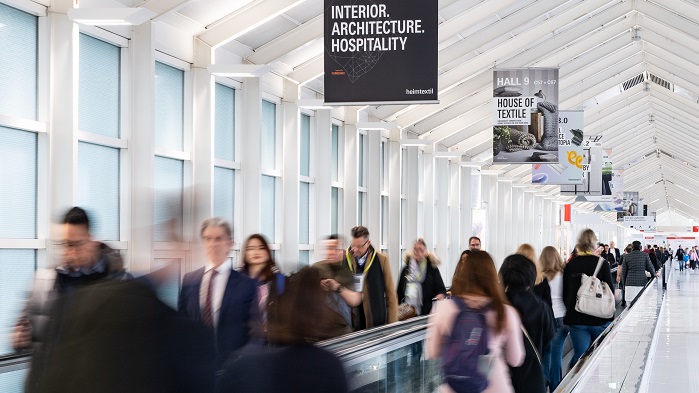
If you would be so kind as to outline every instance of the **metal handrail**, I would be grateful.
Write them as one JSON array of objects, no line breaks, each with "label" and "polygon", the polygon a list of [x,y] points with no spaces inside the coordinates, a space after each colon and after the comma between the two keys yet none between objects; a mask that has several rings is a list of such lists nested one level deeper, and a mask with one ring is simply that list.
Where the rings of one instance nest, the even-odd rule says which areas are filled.
[{"label": "metal handrail", "polygon": [[[600,355],[600,352],[596,350],[604,345],[607,337],[613,338],[615,329],[625,320],[635,305],[641,298],[646,291],[653,283],[657,281],[657,277],[653,276],[644,286],[635,299],[631,301],[628,307],[616,318],[608,326],[594,341],[564,378],[562,379],[555,392],[568,392],[573,391],[596,362]],[[665,269],[664,265],[661,269]]]}]

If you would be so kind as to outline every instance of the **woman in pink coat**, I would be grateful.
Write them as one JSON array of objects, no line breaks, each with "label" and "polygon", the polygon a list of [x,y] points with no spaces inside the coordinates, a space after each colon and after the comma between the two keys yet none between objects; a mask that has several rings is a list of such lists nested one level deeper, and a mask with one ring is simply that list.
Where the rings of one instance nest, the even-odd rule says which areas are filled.
[{"label": "woman in pink coat", "polygon": [[[503,289],[499,283],[493,260],[487,252],[475,251],[468,255],[463,256],[455,270],[451,291],[453,296],[458,296],[469,308],[476,309],[489,308],[485,313],[489,334],[488,348],[494,359],[487,377],[488,385],[484,392],[493,393],[505,393],[514,392],[507,366],[520,366],[524,360],[525,354],[520,318],[516,310],[508,304]],[[443,356],[444,344],[449,338],[455,320],[459,312],[459,308],[454,299],[448,299],[437,303],[430,315],[426,341],[426,358],[439,358]],[[442,392],[454,392],[446,383],[441,386]]]}]

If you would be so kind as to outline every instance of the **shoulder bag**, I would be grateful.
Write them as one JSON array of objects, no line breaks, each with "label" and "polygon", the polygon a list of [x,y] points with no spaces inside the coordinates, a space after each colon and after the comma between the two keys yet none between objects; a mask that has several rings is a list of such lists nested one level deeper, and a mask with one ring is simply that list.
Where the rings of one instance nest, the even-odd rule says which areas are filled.
[{"label": "shoulder bag", "polygon": [[582,273],[581,280],[581,285],[577,293],[577,298],[575,308],[578,312],[600,318],[609,318],[613,317],[615,310],[615,297],[613,291],[609,288],[608,284],[598,279],[597,275],[604,261],[604,258],[599,258],[596,268],[592,276],[588,276]]}]

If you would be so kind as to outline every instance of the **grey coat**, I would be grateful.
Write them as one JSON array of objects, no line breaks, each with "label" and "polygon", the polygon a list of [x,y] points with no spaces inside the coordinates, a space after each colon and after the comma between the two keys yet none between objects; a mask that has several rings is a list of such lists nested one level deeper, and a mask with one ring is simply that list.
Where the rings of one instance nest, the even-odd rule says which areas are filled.
[{"label": "grey coat", "polygon": [[653,277],[656,273],[656,272],[650,260],[649,255],[639,250],[634,250],[630,253],[625,255],[623,259],[622,272],[624,286],[643,286],[647,283],[648,279],[645,273],[647,270]]}]

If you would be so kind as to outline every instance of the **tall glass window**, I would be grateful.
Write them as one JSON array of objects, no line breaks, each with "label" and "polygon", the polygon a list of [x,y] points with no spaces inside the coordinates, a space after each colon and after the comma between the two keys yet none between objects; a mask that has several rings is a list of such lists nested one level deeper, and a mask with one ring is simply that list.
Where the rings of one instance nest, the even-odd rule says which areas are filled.
[{"label": "tall glass window", "polygon": [[300,175],[308,177],[310,176],[310,168],[311,156],[310,152],[311,148],[311,117],[302,113],[300,121]]},{"label": "tall glass window", "polygon": [[94,238],[101,240],[109,240],[116,241],[120,240],[119,232],[120,224],[120,189],[119,184],[120,168],[119,149],[79,141],[78,148],[78,192],[76,196],[78,205],[86,209],[91,218],[91,231]]},{"label": "tall glass window", "polygon": [[214,203],[213,210],[215,216],[222,218],[234,226],[235,188],[235,181],[237,169],[235,151],[235,89],[216,82],[215,87],[214,120],[214,155],[218,166],[214,166]]},{"label": "tall glass window", "polygon": [[[11,239],[34,239],[37,235],[37,133],[22,131],[4,127],[0,127],[0,177],[2,184],[0,188],[0,222],[6,224],[0,226],[0,238]],[[0,295],[3,290],[0,286]]]},{"label": "tall glass window", "polygon": [[120,132],[120,90],[121,48],[85,34],[80,34],[79,87],[79,130],[115,138],[119,138]]},{"label": "tall glass window", "polygon": [[[12,239],[36,240],[39,235],[37,220],[39,169],[39,139],[36,132],[11,128],[14,124],[4,122],[5,115],[12,120],[38,120],[38,18],[34,16],[4,4],[0,4],[0,43],[3,53],[0,57],[0,142],[0,224],[0,237],[7,244],[16,244]],[[13,352],[9,338],[26,300],[27,291],[31,289],[31,279],[37,267],[37,245],[36,248],[5,248],[0,250],[0,356]],[[0,386],[10,390],[22,391],[26,369],[0,374]]]},{"label": "tall glass window", "polygon": [[38,18],[25,12],[0,3],[0,24],[2,30],[0,34],[0,47],[4,53],[0,57],[0,109],[0,114],[34,120],[37,120],[38,96]]},{"label": "tall glass window", "polygon": [[334,183],[340,181],[339,170],[340,172],[340,160],[339,156],[340,146],[340,130],[338,125],[332,124],[331,152],[332,156],[331,167],[331,179]]},{"label": "tall glass window", "polygon": [[161,148],[182,151],[184,144],[184,71],[180,69],[164,64],[160,62],[156,62],[155,69],[155,100],[156,104],[155,119],[155,146]]},{"label": "tall glass window", "polygon": [[261,150],[261,164],[263,168],[276,169],[276,104],[265,100],[262,100],[262,127]]},{"label": "tall glass window", "polygon": [[[92,222],[92,234],[96,239],[116,241],[120,240],[120,148],[118,144],[120,136],[121,48],[112,44],[85,34],[80,34],[78,129],[88,134],[81,134],[78,146],[77,180],[78,191],[76,198],[77,203],[89,212]],[[100,135],[108,138],[95,139],[92,135]]]},{"label": "tall glass window", "polygon": [[261,183],[261,232],[271,244],[276,242],[275,229],[276,219],[275,221],[276,208],[275,204],[276,198],[275,191],[276,193],[276,185],[275,187],[276,177],[263,175]]},{"label": "tall glass window", "polygon": [[216,82],[215,87],[215,135],[214,154],[215,158],[230,161],[235,161],[235,89]]},{"label": "tall glass window", "polygon": [[222,218],[233,225],[234,219],[235,171],[231,169],[219,167],[214,167],[214,216]]},{"label": "tall glass window", "polygon": [[154,235],[154,240],[158,242],[168,242],[179,241],[183,236],[183,225],[182,221],[183,203],[183,197],[182,193],[184,182],[184,161],[157,156],[155,157],[154,196],[154,218],[155,222]]}]

